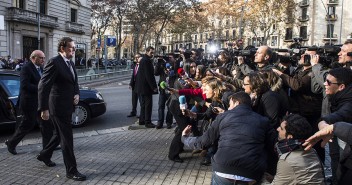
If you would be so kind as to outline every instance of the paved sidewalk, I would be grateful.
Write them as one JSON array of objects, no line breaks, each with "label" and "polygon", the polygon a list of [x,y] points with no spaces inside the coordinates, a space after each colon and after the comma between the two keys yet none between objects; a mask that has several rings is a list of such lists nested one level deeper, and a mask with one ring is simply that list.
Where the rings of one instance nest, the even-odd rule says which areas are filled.
[{"label": "paved sidewalk", "polygon": [[87,181],[78,182],[65,178],[65,168],[62,157],[61,151],[55,151],[52,160],[58,165],[55,167],[47,167],[35,158],[41,149],[40,139],[28,140],[23,141],[17,148],[18,154],[13,156],[7,152],[6,146],[2,143],[0,145],[0,185],[15,184],[111,184],[136,184],[159,185],[163,184],[168,185],[183,185],[187,184],[192,185],[210,184],[211,176],[211,167],[200,166],[201,158],[196,155],[192,156],[191,152],[185,152],[180,155],[184,159],[184,163],[175,163],[167,159],[168,149],[171,141],[174,135],[173,129],[147,129],[129,130],[126,127],[86,133],[74,134],[75,153],[79,171],[88,177]]}]

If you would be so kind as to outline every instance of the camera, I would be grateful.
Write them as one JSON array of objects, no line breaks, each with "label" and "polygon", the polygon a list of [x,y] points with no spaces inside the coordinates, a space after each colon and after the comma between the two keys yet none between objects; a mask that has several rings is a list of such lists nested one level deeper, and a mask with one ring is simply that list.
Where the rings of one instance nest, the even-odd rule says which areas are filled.
[{"label": "camera", "polygon": [[[336,62],[338,59],[338,54],[340,51],[341,50],[339,46],[335,45],[324,45],[326,46],[318,47],[311,47],[306,50],[311,51],[316,51],[319,56],[319,60],[318,63],[319,63],[326,67],[330,67],[332,63]],[[311,57],[310,55],[305,55],[304,58],[304,64],[302,65],[310,65]]]}]

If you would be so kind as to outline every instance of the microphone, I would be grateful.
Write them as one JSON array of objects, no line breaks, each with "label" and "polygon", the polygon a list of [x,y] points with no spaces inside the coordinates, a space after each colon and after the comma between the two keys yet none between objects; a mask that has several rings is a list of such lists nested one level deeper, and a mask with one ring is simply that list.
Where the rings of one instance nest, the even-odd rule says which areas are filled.
[{"label": "microphone", "polygon": [[170,90],[170,88],[169,88],[167,83],[164,81],[163,81],[160,83],[160,87],[163,89]]},{"label": "microphone", "polygon": [[170,64],[171,63],[166,63],[166,68],[170,70],[172,67]]},{"label": "microphone", "polygon": [[185,96],[183,95],[179,97],[179,102],[180,106],[179,104],[181,110],[183,111],[183,110],[187,109],[187,105]]},{"label": "microphone", "polygon": [[177,71],[177,72],[179,75],[180,76],[181,76],[185,75],[185,71],[181,68],[180,67]]}]

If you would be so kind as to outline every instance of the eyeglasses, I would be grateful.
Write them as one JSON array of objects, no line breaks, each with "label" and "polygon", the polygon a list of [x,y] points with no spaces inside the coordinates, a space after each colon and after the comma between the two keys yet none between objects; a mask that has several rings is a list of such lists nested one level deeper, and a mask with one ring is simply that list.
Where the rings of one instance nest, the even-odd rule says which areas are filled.
[{"label": "eyeglasses", "polygon": [[327,79],[326,78],[327,85],[330,86],[333,84],[341,85],[340,84],[342,83],[334,83]]}]

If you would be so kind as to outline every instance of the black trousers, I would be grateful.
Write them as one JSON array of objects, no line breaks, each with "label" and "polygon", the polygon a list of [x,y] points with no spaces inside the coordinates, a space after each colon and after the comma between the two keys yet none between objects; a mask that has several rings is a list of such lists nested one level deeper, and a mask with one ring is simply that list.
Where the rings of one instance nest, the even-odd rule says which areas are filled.
[{"label": "black trousers", "polygon": [[[170,96],[170,94],[166,94],[164,90],[162,90],[161,92],[160,90],[158,105],[158,123],[159,125],[163,125],[165,116],[165,108],[166,102]],[[169,110],[169,108],[167,108],[166,119],[166,124],[168,125],[172,125],[173,121],[173,116]]]},{"label": "black trousers", "polygon": [[141,93],[140,98],[140,114],[139,123],[151,124],[152,107],[153,105],[152,94],[148,95],[142,95]]},{"label": "black trousers", "polygon": [[172,94],[170,98],[168,101],[168,106],[170,111],[174,117],[178,126],[173,139],[170,145],[169,150],[168,158],[172,160],[179,156],[179,154],[183,151],[183,147],[184,145],[181,140],[182,132],[190,123],[190,119],[182,114],[182,112],[179,107],[179,101],[177,96],[173,95]]},{"label": "black trousers", "polygon": [[69,173],[73,173],[77,172],[77,168],[76,159],[74,154],[73,143],[73,135],[72,128],[71,124],[72,120],[71,116],[61,117],[50,115],[54,128],[54,133],[50,141],[40,153],[41,157],[47,160],[51,159],[53,152],[59,143],[60,143],[62,151],[65,167],[66,165],[66,172]]},{"label": "black trousers", "polygon": [[40,129],[42,136],[42,140],[43,148],[47,145],[53,134],[53,128],[52,124],[50,120],[46,121],[42,120],[40,117],[40,113],[35,109],[31,110],[22,110],[21,112],[23,117],[22,118],[14,134],[8,141],[10,147],[16,147],[21,140],[32,130],[33,130],[35,126],[39,123]]},{"label": "black trousers", "polygon": [[137,114],[137,109],[138,97],[139,97],[138,93],[136,93],[133,89],[132,91],[132,109],[131,114]]}]

